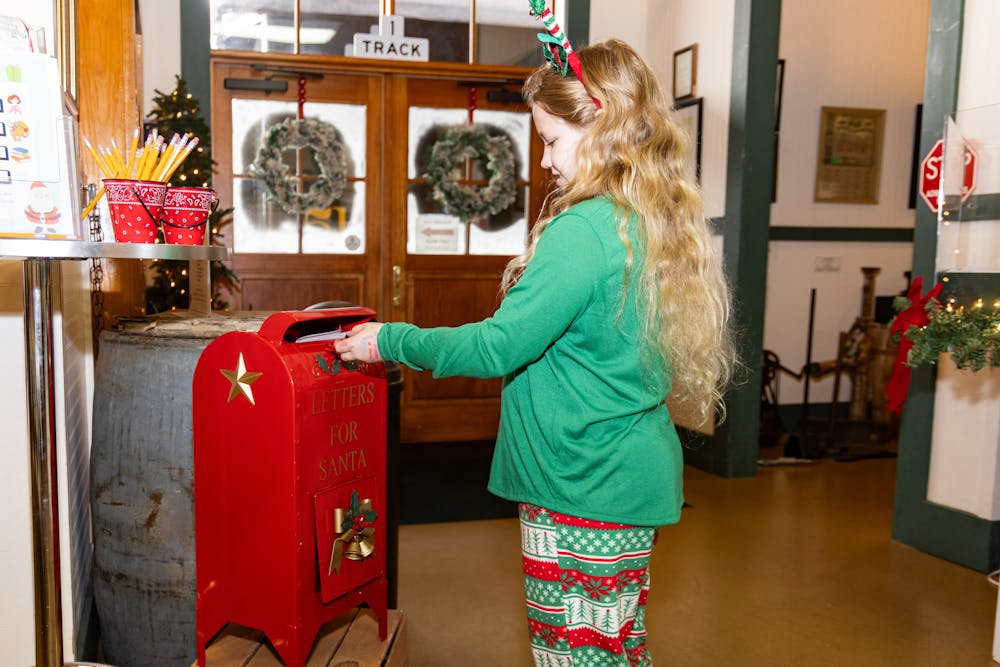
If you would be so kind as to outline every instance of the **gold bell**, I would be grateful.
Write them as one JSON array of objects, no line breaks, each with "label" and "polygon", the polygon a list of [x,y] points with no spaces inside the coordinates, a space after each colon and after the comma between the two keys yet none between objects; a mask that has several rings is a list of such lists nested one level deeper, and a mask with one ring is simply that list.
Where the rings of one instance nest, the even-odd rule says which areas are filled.
[{"label": "gold bell", "polygon": [[366,559],[374,553],[374,540],[369,536],[356,536],[345,546],[343,554],[345,558],[352,560],[358,561]]}]

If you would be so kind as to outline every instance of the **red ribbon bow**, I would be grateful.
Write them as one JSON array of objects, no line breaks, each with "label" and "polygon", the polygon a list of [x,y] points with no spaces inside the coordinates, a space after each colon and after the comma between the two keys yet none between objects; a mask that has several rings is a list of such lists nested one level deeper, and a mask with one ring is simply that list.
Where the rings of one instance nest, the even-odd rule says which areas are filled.
[{"label": "red ribbon bow", "polygon": [[890,330],[890,334],[900,333],[900,338],[894,371],[886,387],[889,412],[899,414],[906,399],[911,375],[911,368],[906,364],[909,352],[913,346],[913,342],[906,336],[906,331],[912,326],[922,327],[930,321],[926,311],[926,304],[932,299],[936,299],[942,288],[942,283],[936,284],[926,295],[922,296],[922,276],[917,276],[912,282],[906,296],[912,304],[896,316]]}]

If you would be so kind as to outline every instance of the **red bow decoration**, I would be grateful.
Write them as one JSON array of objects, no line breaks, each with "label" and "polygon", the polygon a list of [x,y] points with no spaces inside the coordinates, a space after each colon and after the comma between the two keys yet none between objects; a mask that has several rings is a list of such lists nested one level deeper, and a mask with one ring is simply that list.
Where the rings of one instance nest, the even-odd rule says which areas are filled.
[{"label": "red bow decoration", "polygon": [[906,335],[906,331],[912,326],[922,327],[930,321],[925,308],[930,299],[936,299],[942,288],[942,283],[936,284],[926,295],[922,296],[922,276],[917,276],[913,281],[908,291],[907,296],[911,303],[909,307],[899,313],[894,319],[890,330],[891,334],[899,333],[900,337],[894,371],[886,387],[889,412],[899,414],[906,399],[912,370],[906,363],[913,343]]}]

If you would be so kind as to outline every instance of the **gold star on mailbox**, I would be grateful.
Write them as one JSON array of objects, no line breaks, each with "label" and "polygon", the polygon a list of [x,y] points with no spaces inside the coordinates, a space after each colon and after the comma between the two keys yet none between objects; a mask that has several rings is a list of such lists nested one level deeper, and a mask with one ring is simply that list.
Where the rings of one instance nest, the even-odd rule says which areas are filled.
[{"label": "gold star on mailbox", "polygon": [[231,402],[236,396],[240,394],[244,395],[251,405],[255,405],[253,394],[250,385],[259,379],[263,374],[259,372],[247,372],[242,352],[240,353],[236,369],[232,370],[224,369],[220,369],[220,373],[231,383],[231,386],[227,402]]}]

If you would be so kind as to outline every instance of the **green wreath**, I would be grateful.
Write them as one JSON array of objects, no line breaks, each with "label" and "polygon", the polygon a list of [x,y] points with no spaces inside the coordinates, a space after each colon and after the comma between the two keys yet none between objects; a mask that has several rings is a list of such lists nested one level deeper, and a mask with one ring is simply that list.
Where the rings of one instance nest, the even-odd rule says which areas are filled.
[{"label": "green wreath", "polygon": [[[334,125],[315,119],[300,119],[294,118],[270,127],[264,136],[255,161],[251,166],[251,173],[265,184],[269,197],[288,213],[301,214],[313,209],[323,209],[328,207],[341,196],[346,184],[346,147],[338,137]],[[288,175],[289,169],[282,159],[281,152],[289,147],[310,148],[314,151],[314,158],[320,170],[320,175],[305,192],[298,192],[297,179]]]},{"label": "green wreath", "polygon": [[[443,206],[445,213],[459,217],[463,221],[477,220],[500,213],[510,207],[516,196],[514,173],[514,156],[509,139],[502,135],[490,135],[485,128],[475,125],[462,125],[448,128],[432,147],[424,178],[431,189],[431,197]],[[489,182],[485,185],[462,185],[457,181],[464,173],[465,159],[484,159]]]}]

